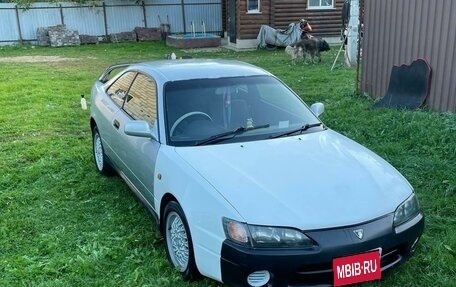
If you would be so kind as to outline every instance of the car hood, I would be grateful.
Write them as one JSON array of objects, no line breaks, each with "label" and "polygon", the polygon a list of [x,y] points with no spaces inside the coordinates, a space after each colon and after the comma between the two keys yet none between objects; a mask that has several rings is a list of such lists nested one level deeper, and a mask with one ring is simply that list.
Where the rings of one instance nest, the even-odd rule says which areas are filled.
[{"label": "car hood", "polygon": [[176,147],[175,151],[203,177],[232,205],[247,223],[254,224],[295,227],[306,230],[352,225],[374,219],[395,211],[398,205],[411,195],[413,189],[400,173],[377,155],[353,141],[331,130],[326,130],[297,136],[259,141],[192,147]]}]

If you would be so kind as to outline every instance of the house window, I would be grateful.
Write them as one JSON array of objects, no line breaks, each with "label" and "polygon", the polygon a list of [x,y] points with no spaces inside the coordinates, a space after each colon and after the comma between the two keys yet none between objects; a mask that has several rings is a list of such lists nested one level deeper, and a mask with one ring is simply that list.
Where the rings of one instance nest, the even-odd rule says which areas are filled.
[{"label": "house window", "polygon": [[247,12],[250,13],[259,13],[260,11],[260,0],[247,0]]},{"label": "house window", "polygon": [[326,9],[333,8],[333,1],[335,0],[308,0],[308,8],[311,9]]}]

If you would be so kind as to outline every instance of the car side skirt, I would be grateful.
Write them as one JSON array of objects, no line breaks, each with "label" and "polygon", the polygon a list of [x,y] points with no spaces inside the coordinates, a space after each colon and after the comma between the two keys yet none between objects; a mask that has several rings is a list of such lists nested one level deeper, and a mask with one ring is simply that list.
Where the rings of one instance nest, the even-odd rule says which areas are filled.
[{"label": "car side skirt", "polygon": [[134,193],[136,196],[144,205],[149,211],[154,219],[157,225],[159,225],[159,218],[155,210],[151,204],[147,200],[139,191],[128,178],[122,171],[118,171],[118,173],[122,179],[126,182],[129,187]]}]

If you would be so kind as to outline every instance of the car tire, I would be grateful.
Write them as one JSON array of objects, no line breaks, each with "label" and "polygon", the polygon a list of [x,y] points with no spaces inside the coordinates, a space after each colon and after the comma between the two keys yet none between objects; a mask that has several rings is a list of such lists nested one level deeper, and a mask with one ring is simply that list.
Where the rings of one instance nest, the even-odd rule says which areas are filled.
[{"label": "car tire", "polygon": [[191,281],[199,278],[199,273],[195,261],[191,236],[186,218],[180,205],[174,201],[170,201],[166,206],[164,212],[164,224],[163,228],[164,232],[166,252],[168,259],[171,263],[181,274],[184,281]]},{"label": "car tire", "polygon": [[98,171],[102,174],[106,176],[111,176],[114,172],[114,171],[112,167],[107,160],[107,158],[104,152],[104,150],[100,135],[97,127],[95,126],[92,131],[93,149],[93,154],[95,165]]}]

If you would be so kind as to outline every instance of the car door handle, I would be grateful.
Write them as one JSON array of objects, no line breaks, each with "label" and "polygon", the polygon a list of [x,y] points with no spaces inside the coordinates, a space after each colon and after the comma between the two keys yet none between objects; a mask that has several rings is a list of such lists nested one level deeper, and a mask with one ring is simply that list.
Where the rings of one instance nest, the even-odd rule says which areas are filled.
[{"label": "car door handle", "polygon": [[118,120],[114,120],[113,125],[116,129],[119,129],[120,125],[120,124]]}]

